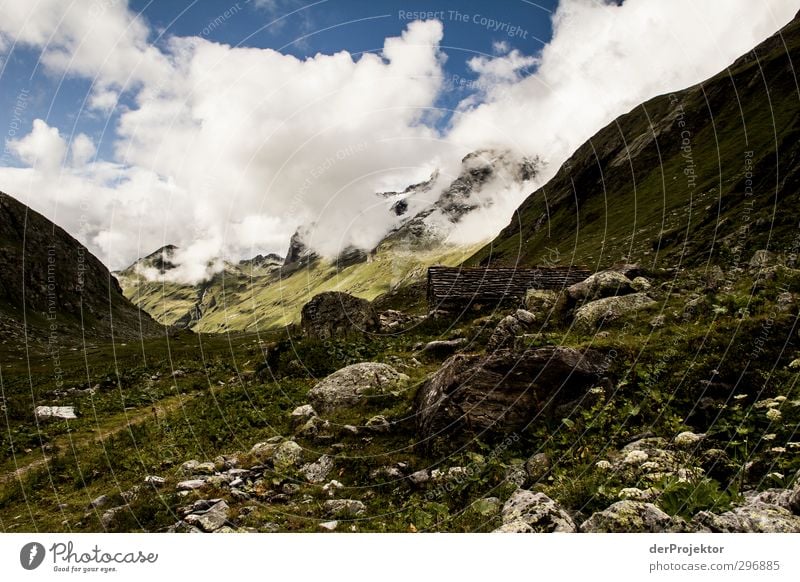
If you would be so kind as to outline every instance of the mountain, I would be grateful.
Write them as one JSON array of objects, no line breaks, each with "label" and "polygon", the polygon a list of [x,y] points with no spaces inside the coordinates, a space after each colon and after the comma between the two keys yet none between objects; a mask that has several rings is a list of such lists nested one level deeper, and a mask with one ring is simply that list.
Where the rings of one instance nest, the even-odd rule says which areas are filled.
[{"label": "mountain", "polygon": [[[195,284],[180,283],[172,274],[177,248],[170,244],[141,259],[116,274],[126,296],[161,323],[203,332],[212,332],[279,327],[297,321],[303,305],[315,295],[327,291],[344,291],[369,300],[390,292],[396,293],[423,280],[427,267],[433,264],[456,265],[468,258],[483,243],[461,246],[448,243],[446,238],[451,228],[467,215],[491,203],[491,197],[478,196],[482,189],[498,184],[520,183],[534,178],[540,163],[504,150],[483,149],[463,157],[458,175],[449,182],[437,171],[426,181],[412,185],[399,192],[381,192],[376,195],[385,200],[388,213],[395,218],[395,225],[372,250],[348,246],[334,258],[321,257],[307,244],[315,225],[300,226],[291,238],[285,259],[272,255],[234,263],[223,261],[221,270],[208,280]],[[415,297],[423,297],[416,289]]]},{"label": "mountain", "polygon": [[713,78],[684,90],[651,99],[609,124],[580,147],[546,185],[531,193],[499,236],[470,259],[469,264],[578,264],[599,268],[618,262],[640,262],[644,265],[702,265],[710,262],[736,266],[750,259],[756,250],[768,248],[779,252],[797,252],[797,212],[800,192],[800,106],[795,66],[800,62],[800,23],[796,20]]},{"label": "mountain", "polygon": [[100,261],[69,234],[46,218],[0,191],[0,338],[4,342],[19,342],[20,347],[25,340],[53,342],[55,338],[76,340],[83,337],[88,341],[131,338],[156,335],[164,332],[164,328],[126,299],[117,281]]}]

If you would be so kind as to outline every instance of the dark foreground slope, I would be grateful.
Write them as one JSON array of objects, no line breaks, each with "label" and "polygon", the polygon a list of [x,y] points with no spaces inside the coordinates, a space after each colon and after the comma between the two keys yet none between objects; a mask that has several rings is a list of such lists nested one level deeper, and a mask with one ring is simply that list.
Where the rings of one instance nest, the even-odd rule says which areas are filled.
[{"label": "dark foreground slope", "polygon": [[551,181],[528,197],[502,233],[468,262],[484,264],[541,264],[547,260],[601,267],[621,261],[639,261],[644,265],[701,265],[709,262],[732,266],[749,259],[758,248],[791,253],[797,246],[800,171],[800,97],[796,75],[800,59],[800,21],[797,17],[786,27],[711,79],[682,91],[653,98],[606,126],[575,152]]},{"label": "dark foreground slope", "polygon": [[28,340],[37,343],[56,337],[69,340],[103,341],[114,337],[122,339],[159,334],[165,329],[126,299],[117,283],[105,266],[82,245],[61,228],[6,194],[0,192],[0,341],[7,345],[23,345],[26,327]]}]

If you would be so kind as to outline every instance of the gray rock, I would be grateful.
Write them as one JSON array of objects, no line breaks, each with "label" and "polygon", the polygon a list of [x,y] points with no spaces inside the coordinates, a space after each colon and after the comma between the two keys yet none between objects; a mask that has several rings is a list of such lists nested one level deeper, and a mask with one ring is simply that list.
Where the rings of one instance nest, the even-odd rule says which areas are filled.
[{"label": "gray rock", "polygon": [[443,443],[457,444],[459,436],[489,431],[495,433],[511,433],[520,430],[541,414],[552,414],[558,405],[578,399],[603,376],[605,359],[601,353],[593,350],[578,351],[572,348],[556,347],[545,347],[521,351],[500,350],[487,354],[458,354],[445,361],[439,370],[428,379],[419,390],[415,402],[415,414],[420,438],[429,443],[434,438]]},{"label": "gray rock", "polygon": [[190,525],[197,527],[205,532],[213,532],[223,527],[227,523],[229,507],[224,500],[220,500],[210,508],[202,512],[191,514],[185,517],[184,521]]},{"label": "gray rock", "polygon": [[567,306],[566,293],[561,293],[552,290],[534,289],[528,290],[524,301],[527,310],[535,315],[542,321],[548,320],[559,321],[562,317]]},{"label": "gray rock", "polygon": [[515,485],[518,487],[522,487],[528,478],[528,475],[526,471],[525,464],[519,462],[512,464],[506,468],[504,479],[507,482]]},{"label": "gray rock", "polygon": [[348,366],[335,372],[318,383],[309,391],[308,396],[317,410],[328,411],[340,408],[352,407],[361,403],[367,398],[367,393],[381,394],[403,388],[409,378],[404,374],[398,372],[392,367],[381,363],[365,362]]},{"label": "gray rock", "polygon": [[431,358],[444,358],[449,356],[456,352],[461,347],[467,344],[467,338],[457,338],[450,340],[437,340],[429,342],[422,348],[422,355]]},{"label": "gray rock", "polygon": [[361,501],[350,499],[336,499],[326,501],[323,506],[323,509],[326,514],[335,517],[340,517],[349,518],[356,517],[362,514],[366,511],[366,507]]},{"label": "gray rock", "polygon": [[533,326],[536,322],[536,315],[524,309],[517,309],[513,316],[521,323],[526,326]]},{"label": "gray rock", "polygon": [[278,446],[276,442],[263,442],[257,443],[250,449],[250,454],[255,457],[258,461],[263,462],[271,458]]},{"label": "gray rock", "polygon": [[587,330],[593,330],[603,323],[611,322],[627,314],[641,310],[656,304],[656,302],[642,292],[629,295],[609,297],[590,302],[579,308],[574,315],[574,321],[575,325]]},{"label": "gray rock", "polygon": [[191,491],[201,489],[207,485],[207,481],[203,479],[194,479],[190,480],[187,480],[177,483],[176,488],[179,491]]},{"label": "gray rock", "polygon": [[616,271],[607,270],[596,273],[584,280],[569,287],[567,290],[569,297],[575,301],[580,301],[605,298],[615,296],[620,296],[628,294],[634,291],[631,280],[624,275]]},{"label": "gray rock", "polygon": [[654,533],[668,531],[673,524],[670,516],[651,503],[629,500],[620,500],[603,511],[595,513],[580,525],[580,531],[587,533]]},{"label": "gray rock", "polygon": [[295,408],[290,414],[291,422],[293,426],[304,424],[310,419],[317,416],[317,414],[313,407],[309,404],[305,404]]},{"label": "gray rock", "polygon": [[543,493],[534,493],[527,490],[517,489],[503,506],[501,514],[504,527],[498,528],[497,532],[527,532],[548,533],[552,532],[573,533],[577,531],[576,525],[569,514],[556,502]]},{"label": "gray rock", "polygon": [[391,423],[382,415],[376,415],[367,420],[365,424],[366,428],[373,432],[380,433],[385,433],[391,431]]},{"label": "gray rock", "polygon": [[104,529],[108,529],[113,526],[116,519],[119,514],[127,509],[127,506],[120,506],[109,509],[102,514],[100,521],[101,525]]},{"label": "gray rock", "polygon": [[534,481],[538,481],[544,477],[549,472],[551,465],[549,457],[544,453],[540,452],[533,455],[525,462],[525,469],[528,476]]},{"label": "gray rock", "polygon": [[196,465],[192,474],[195,475],[214,475],[216,471],[215,463],[211,462],[203,462]]},{"label": "gray rock", "polygon": [[310,483],[320,483],[324,481],[330,473],[334,466],[334,462],[333,458],[327,455],[322,455],[316,462],[306,464],[301,467],[300,472]]},{"label": "gray rock", "polygon": [[200,463],[196,460],[190,460],[185,462],[181,465],[180,470],[183,475],[189,476],[194,475],[197,467]]},{"label": "gray rock", "polygon": [[334,531],[338,528],[339,522],[334,520],[335,521],[331,521],[321,522],[319,525],[320,528],[326,531]]},{"label": "gray rock", "polygon": [[631,288],[637,292],[645,292],[651,289],[652,286],[649,280],[644,277],[639,276],[634,278],[631,282]]},{"label": "gray rock", "polygon": [[507,347],[512,347],[517,336],[521,335],[528,331],[535,322],[537,318],[533,314],[525,310],[519,309],[514,314],[504,317],[498,324],[489,339],[486,347],[487,351],[492,351]]},{"label": "gray rock", "polygon": [[149,475],[144,478],[144,482],[148,485],[152,485],[154,487],[163,487],[167,481],[164,477],[160,477],[157,475]]},{"label": "gray rock", "polygon": [[324,340],[334,337],[342,337],[351,334],[378,331],[380,325],[379,318],[369,301],[341,292],[325,292],[315,296],[312,300],[305,304],[301,311],[301,325],[307,337],[320,340]]},{"label": "gray rock", "polygon": [[102,508],[108,506],[111,502],[111,498],[107,495],[103,494],[94,499],[89,503],[89,507],[95,509]]},{"label": "gray rock", "polygon": [[419,486],[423,485],[432,479],[429,472],[426,468],[412,473],[408,477],[409,481],[415,486]]},{"label": "gray rock", "polygon": [[77,419],[74,407],[70,406],[37,406],[34,411],[37,420],[70,420]]},{"label": "gray rock", "polygon": [[800,516],[800,480],[795,482],[795,485],[788,497],[788,501],[789,509],[796,514]]},{"label": "gray rock", "polygon": [[706,528],[712,532],[735,533],[800,533],[800,516],[794,515],[786,508],[755,501],[720,514],[716,514],[706,511],[701,511],[692,518],[692,526]]},{"label": "gray rock", "polygon": [[303,450],[300,445],[293,441],[289,440],[282,443],[276,448],[272,456],[274,466],[277,471],[284,471],[298,465],[302,459]]},{"label": "gray rock", "polygon": [[302,424],[294,431],[296,435],[309,438],[313,438],[330,433],[330,422],[317,416],[312,416]]}]

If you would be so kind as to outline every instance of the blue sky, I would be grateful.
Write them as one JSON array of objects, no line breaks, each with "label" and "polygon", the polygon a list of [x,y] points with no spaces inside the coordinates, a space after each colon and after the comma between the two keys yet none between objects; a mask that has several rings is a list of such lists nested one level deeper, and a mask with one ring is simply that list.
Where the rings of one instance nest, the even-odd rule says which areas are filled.
[{"label": "blue sky", "polygon": [[[449,90],[442,93],[436,105],[450,110],[473,90],[476,74],[467,67],[467,60],[478,54],[492,55],[494,43],[503,42],[525,54],[535,55],[551,38],[551,18],[558,0],[505,0],[498,2],[475,0],[403,1],[325,0],[310,1],[278,0],[260,4],[255,0],[177,0],[173,1],[131,0],[129,7],[152,27],[151,41],[163,47],[171,36],[196,36],[233,46],[269,48],[304,59],[319,53],[330,54],[344,50],[357,57],[364,52],[380,52],[386,37],[398,36],[415,16],[438,18],[444,23],[444,36],[441,46],[448,56],[444,70],[452,81]],[[28,132],[34,118],[41,118],[69,133],[85,132],[97,140],[101,157],[113,157],[109,133],[114,131],[116,116],[101,116],[86,110],[85,101],[91,84],[85,79],[66,77],[46,70],[38,62],[39,48],[19,47],[7,56],[0,86],[0,128],[9,127],[19,90],[27,89],[30,95],[21,130]],[[445,116],[436,122],[445,125],[450,117]],[[122,102],[130,105],[129,97],[123,95]],[[16,165],[15,160],[7,160],[6,165]]]}]

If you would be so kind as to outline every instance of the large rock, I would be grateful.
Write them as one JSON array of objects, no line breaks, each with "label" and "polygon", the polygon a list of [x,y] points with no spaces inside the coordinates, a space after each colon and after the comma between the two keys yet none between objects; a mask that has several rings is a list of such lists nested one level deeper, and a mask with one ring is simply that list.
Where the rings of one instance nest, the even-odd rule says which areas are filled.
[{"label": "large rock", "polygon": [[567,290],[569,297],[575,301],[580,301],[625,295],[633,292],[633,288],[631,280],[624,275],[616,271],[607,270],[596,273],[590,276],[586,279],[569,287]]},{"label": "large rock", "polygon": [[460,348],[468,343],[467,338],[455,338],[457,339],[445,340],[435,340],[427,343],[422,349],[422,355],[431,358],[439,358],[443,359],[450,356]]},{"label": "large rock", "polygon": [[307,337],[320,340],[349,335],[353,333],[373,332],[378,330],[380,325],[378,316],[369,301],[341,292],[325,292],[317,295],[303,306],[301,313],[301,325]]},{"label": "large rock", "polygon": [[276,448],[272,456],[273,463],[276,470],[283,471],[296,466],[301,462],[303,454],[303,450],[301,446],[295,442],[290,440],[282,443]]},{"label": "large rock", "polygon": [[300,473],[311,483],[323,483],[334,467],[334,462],[333,458],[327,455],[322,455],[316,462],[307,464],[300,468]]},{"label": "large rock", "polygon": [[615,503],[603,511],[595,513],[588,519],[581,524],[580,530],[585,533],[654,533],[668,531],[673,524],[670,516],[651,503],[629,500],[623,500]]},{"label": "large rock", "polygon": [[578,399],[601,379],[604,369],[604,359],[601,353],[593,350],[580,351],[570,348],[552,346],[522,351],[499,350],[488,355],[458,354],[448,359],[442,366],[419,390],[416,401],[416,418],[420,435],[424,441],[438,436],[453,442],[457,433],[480,433],[487,430],[499,432],[514,432],[522,429],[540,414],[548,413],[560,404]]},{"label": "large rock", "polygon": [[517,489],[502,508],[502,517],[503,525],[494,532],[501,533],[548,533],[552,532],[573,533],[577,531],[577,527],[569,514],[556,502],[543,493],[534,493],[527,490]]},{"label": "large rock", "polygon": [[524,301],[527,310],[537,315],[544,315],[546,318],[548,314],[562,311],[564,302],[562,293],[553,290],[537,289],[529,289],[526,294]]},{"label": "large rock", "polygon": [[574,322],[576,326],[589,330],[596,329],[601,323],[613,321],[629,313],[652,306],[656,302],[644,293],[635,293],[630,295],[610,297],[589,302],[575,311]]},{"label": "large rock", "polygon": [[712,532],[733,533],[800,533],[800,516],[794,515],[786,508],[757,501],[755,501],[720,514],[716,514],[706,511],[700,512],[693,517],[692,524],[699,529],[706,529]]},{"label": "large rock", "polygon": [[344,407],[351,407],[360,403],[366,398],[368,393],[379,394],[399,389],[408,379],[407,375],[398,372],[390,366],[383,363],[365,362],[351,365],[341,369],[327,377],[317,384],[309,391],[308,396],[317,411],[327,411]]},{"label": "large rock", "polygon": [[512,347],[517,336],[529,330],[535,322],[536,318],[534,314],[526,310],[519,309],[513,314],[507,316],[499,322],[489,339],[487,343],[486,349],[490,351],[500,349],[504,347]]},{"label": "large rock", "polygon": [[227,523],[229,507],[224,500],[220,500],[207,510],[191,514],[185,517],[184,521],[188,524],[196,527],[205,532],[213,532],[223,527]]},{"label": "large rock", "polygon": [[37,420],[70,420],[77,419],[74,407],[70,406],[37,406],[34,412]]}]

